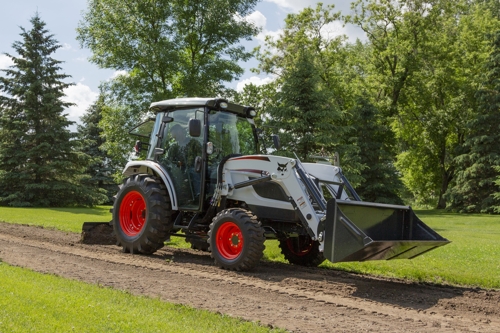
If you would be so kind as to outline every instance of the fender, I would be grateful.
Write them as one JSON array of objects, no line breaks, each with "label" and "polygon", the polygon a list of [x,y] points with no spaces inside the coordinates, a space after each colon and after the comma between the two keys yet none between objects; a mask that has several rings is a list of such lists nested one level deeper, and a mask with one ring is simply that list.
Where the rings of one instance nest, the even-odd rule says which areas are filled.
[{"label": "fender", "polygon": [[122,174],[126,176],[130,176],[136,174],[151,174],[151,170],[156,174],[160,176],[167,189],[169,196],[171,200],[172,210],[178,210],[177,199],[172,180],[167,172],[162,166],[155,162],[146,160],[142,160],[140,161],[131,161],[127,163],[123,170]]}]

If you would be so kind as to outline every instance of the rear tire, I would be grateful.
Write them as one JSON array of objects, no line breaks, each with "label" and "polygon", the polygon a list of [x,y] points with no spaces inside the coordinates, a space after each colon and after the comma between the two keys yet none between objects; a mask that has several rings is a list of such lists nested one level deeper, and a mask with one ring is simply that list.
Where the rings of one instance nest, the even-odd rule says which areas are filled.
[{"label": "rear tire", "polygon": [[264,230],[261,225],[256,216],[249,211],[237,208],[227,209],[222,211],[213,218],[208,235],[209,237],[208,241],[210,246],[211,255],[214,260],[216,265],[222,268],[230,270],[243,271],[249,270],[255,267],[262,257],[265,246]]},{"label": "rear tire", "polygon": [[171,210],[170,199],[167,194],[166,188],[160,179],[150,175],[133,175],[125,180],[116,196],[113,209],[113,228],[117,238],[117,245],[123,246],[123,252],[147,254],[153,253],[164,246],[164,241],[169,238],[169,233],[173,226],[172,214]]},{"label": "rear tire", "polygon": [[309,235],[301,235],[298,237],[293,237],[284,239],[280,239],[279,244],[281,251],[284,256],[291,264],[310,267],[316,267],[326,260],[323,255],[323,253],[319,251],[319,242],[313,241]]}]

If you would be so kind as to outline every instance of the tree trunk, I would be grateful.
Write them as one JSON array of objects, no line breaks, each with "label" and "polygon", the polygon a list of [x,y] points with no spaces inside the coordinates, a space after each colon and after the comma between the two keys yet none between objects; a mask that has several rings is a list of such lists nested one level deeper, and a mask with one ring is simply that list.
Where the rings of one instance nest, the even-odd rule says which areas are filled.
[{"label": "tree trunk", "polygon": [[454,170],[455,169],[451,168],[447,170],[443,170],[442,175],[442,179],[440,191],[437,205],[436,209],[445,209],[446,207],[446,200],[444,196],[448,188],[449,184],[453,178],[454,176]]}]

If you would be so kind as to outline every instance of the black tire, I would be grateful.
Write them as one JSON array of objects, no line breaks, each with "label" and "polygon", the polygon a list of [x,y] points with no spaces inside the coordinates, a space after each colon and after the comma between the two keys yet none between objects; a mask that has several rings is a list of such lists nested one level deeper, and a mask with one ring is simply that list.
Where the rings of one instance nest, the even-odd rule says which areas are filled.
[{"label": "black tire", "polygon": [[208,235],[208,241],[210,246],[211,256],[214,260],[216,265],[224,269],[240,271],[246,271],[255,267],[262,257],[265,246],[264,230],[261,224],[253,214],[249,211],[237,208],[227,209],[222,211],[213,218]]},{"label": "black tire", "polygon": [[116,196],[113,208],[113,228],[117,238],[117,245],[123,247],[123,252],[147,254],[153,253],[164,246],[164,241],[169,238],[169,233],[173,226],[172,214],[170,202],[165,186],[160,179],[150,175],[133,175],[125,180]]},{"label": "black tire", "polygon": [[326,260],[325,259],[322,252],[319,251],[319,241],[313,241],[309,235],[301,235],[298,237],[280,239],[279,244],[281,251],[284,256],[291,264],[310,267],[316,267]]}]

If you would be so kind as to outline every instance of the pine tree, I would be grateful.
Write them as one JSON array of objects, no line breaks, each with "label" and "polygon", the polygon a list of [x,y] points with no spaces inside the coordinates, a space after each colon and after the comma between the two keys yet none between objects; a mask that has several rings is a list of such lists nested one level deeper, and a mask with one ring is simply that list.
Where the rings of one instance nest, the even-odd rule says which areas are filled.
[{"label": "pine tree", "polygon": [[394,161],[391,144],[394,140],[393,134],[388,126],[382,125],[380,121],[380,114],[376,107],[363,98],[359,98],[356,107],[352,110],[353,116],[353,125],[354,131],[350,134],[353,138],[352,143],[359,148],[358,152],[355,156],[360,164],[364,165],[360,175],[364,179],[356,190],[362,199],[366,201],[383,203],[402,204],[400,194],[403,189],[403,185],[398,175],[393,163]]},{"label": "pine tree", "polygon": [[113,174],[117,171],[117,166],[113,164],[112,160],[105,151],[101,149],[105,141],[102,135],[102,129],[98,127],[102,117],[102,109],[104,105],[104,95],[100,95],[97,101],[88,108],[85,115],[81,116],[82,125],[77,125],[79,138],[83,144],[82,151],[92,158],[92,162],[84,173],[88,176],[83,182],[87,185],[96,189],[102,189],[108,199],[108,203],[111,203],[111,198],[116,194],[118,187],[113,178]]},{"label": "pine tree", "polygon": [[458,169],[455,185],[448,193],[451,209],[462,212],[470,212],[493,213],[496,207],[497,213],[500,209],[500,171],[498,167],[500,163],[500,42],[500,31],[497,31],[494,40],[493,49],[486,67],[486,79],[482,87],[476,95],[478,102],[478,111],[474,120],[470,122],[468,127],[470,131],[465,141],[463,149],[464,153],[456,158]]},{"label": "pine tree", "polygon": [[33,28],[29,31],[21,28],[22,41],[15,41],[12,46],[19,56],[6,55],[12,59],[14,65],[5,71],[5,77],[0,77],[0,171],[0,204],[15,206],[64,206],[74,204],[93,204],[99,200],[95,193],[80,185],[80,176],[88,161],[88,157],[77,150],[78,142],[68,128],[73,122],[69,121],[63,111],[72,104],[62,101],[64,89],[71,85],[62,81],[70,76],[59,73],[61,61],[55,60],[50,56],[61,46],[45,28],[45,24],[37,14],[30,21]]},{"label": "pine tree", "polygon": [[333,121],[340,117],[340,113],[329,103],[328,92],[321,90],[321,80],[309,54],[306,50],[301,50],[297,55],[295,63],[286,68],[283,74],[280,89],[276,94],[275,101],[267,110],[271,118],[268,124],[276,128],[280,136],[284,154],[292,157],[294,152],[302,161],[310,161],[310,156],[322,150],[332,154],[332,147],[339,142],[341,135],[334,137],[336,128]]}]

